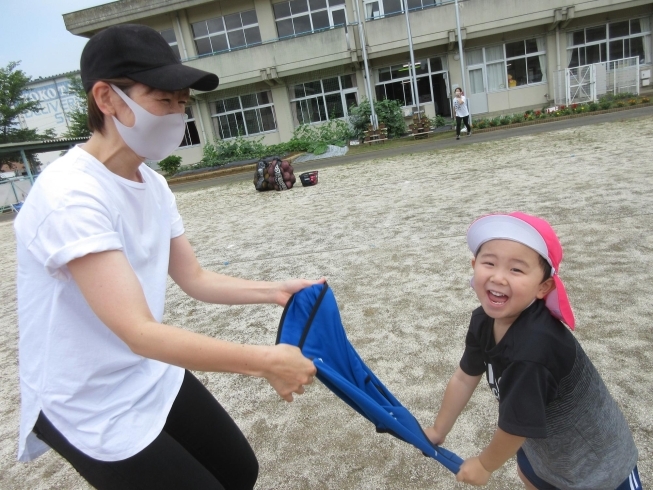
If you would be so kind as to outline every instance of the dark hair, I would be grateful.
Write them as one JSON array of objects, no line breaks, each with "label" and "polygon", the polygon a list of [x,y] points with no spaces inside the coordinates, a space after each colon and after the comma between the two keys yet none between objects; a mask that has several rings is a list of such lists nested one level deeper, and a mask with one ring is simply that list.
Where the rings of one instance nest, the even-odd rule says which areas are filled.
[{"label": "dark hair", "polygon": [[[539,264],[543,272],[543,277],[541,282],[545,281],[551,277],[552,267],[544,257],[538,253]],[[484,243],[483,243],[476,252],[475,257],[479,254],[481,250]]]},{"label": "dark hair", "polygon": [[[91,132],[95,132],[96,131],[103,134],[105,123],[105,115],[99,108],[95,100],[91,89],[87,94],[88,122],[88,127]],[[128,93],[130,88],[134,86],[136,82],[128,78],[122,77],[121,78],[101,80],[106,83],[115,85],[126,93]]]}]

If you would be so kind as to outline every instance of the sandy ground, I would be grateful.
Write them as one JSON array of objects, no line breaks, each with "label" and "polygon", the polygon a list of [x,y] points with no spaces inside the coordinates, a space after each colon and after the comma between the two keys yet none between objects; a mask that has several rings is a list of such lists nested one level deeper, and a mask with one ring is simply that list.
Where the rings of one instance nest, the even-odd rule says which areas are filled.
[{"label": "sandy ground", "polygon": [[[327,276],[337,299],[350,340],[379,377],[424,425],[432,423],[445,387],[461,356],[469,315],[477,302],[469,286],[470,258],[463,235],[472,219],[487,212],[521,210],[546,217],[559,233],[566,251],[562,271],[577,318],[577,336],[627,416],[640,452],[639,467],[645,487],[653,484],[653,388],[653,332],[650,326],[653,258],[653,168],[652,163],[653,117],[475,144],[432,153],[412,154],[320,170],[318,186],[281,192],[256,193],[249,181],[176,195],[189,237],[203,266],[216,271],[256,279]],[[197,374],[241,426],[258,455],[262,468],[257,489],[448,489],[460,487],[442,466],[388,435],[376,434],[372,426],[317,382],[291,405],[281,401],[264,381],[235,375]],[[0,223],[0,239],[7,253],[0,266],[3,303],[0,318],[0,489],[85,489],[88,485],[53,451],[28,465],[15,462],[19,408],[16,344],[15,272],[14,241],[11,223]],[[282,308],[270,306],[223,307],[197,303],[170,283],[165,321],[206,334],[238,342],[272,344]],[[481,384],[444,445],[464,457],[475,455],[488,443],[497,422],[497,405],[487,387]],[[494,474],[487,488],[501,490],[521,488],[512,461]]]}]

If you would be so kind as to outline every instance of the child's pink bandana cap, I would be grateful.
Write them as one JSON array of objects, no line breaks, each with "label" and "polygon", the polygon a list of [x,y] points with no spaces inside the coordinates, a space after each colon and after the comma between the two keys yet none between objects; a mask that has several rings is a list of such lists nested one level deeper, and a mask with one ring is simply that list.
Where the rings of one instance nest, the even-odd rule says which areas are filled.
[{"label": "child's pink bandana cap", "polygon": [[515,212],[508,214],[495,214],[481,217],[472,223],[467,232],[467,238],[468,246],[475,256],[482,244],[493,239],[503,239],[515,241],[531,248],[544,257],[551,266],[555,287],[545,298],[546,305],[553,315],[574,330],[575,326],[575,321],[572,309],[563,283],[559,276],[559,270],[563,255],[562,247],[556,234],[548,222],[540,218],[519,212]]}]

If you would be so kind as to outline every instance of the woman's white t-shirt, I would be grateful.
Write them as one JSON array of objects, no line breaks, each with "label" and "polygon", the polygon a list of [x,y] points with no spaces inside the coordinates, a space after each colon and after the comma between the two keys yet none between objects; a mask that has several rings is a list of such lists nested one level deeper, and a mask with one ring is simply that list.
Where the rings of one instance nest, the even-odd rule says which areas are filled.
[{"label": "woman's white t-shirt", "polygon": [[469,111],[467,106],[466,97],[461,95],[461,101],[458,100],[458,97],[454,96],[453,103],[455,114],[455,116],[460,117],[465,117],[469,115]]},{"label": "woman's white t-shirt", "polygon": [[153,441],[161,431],[183,380],[184,369],[136,355],[93,313],[68,271],[67,262],[91,253],[120,249],[127,258],[140,282],[153,317],[160,322],[163,316],[171,239],[184,233],[183,223],[177,210],[174,196],[163,178],[144,164],[139,167],[143,184],[119,177],[80,147],[76,147],[46,168],[36,181],[14,223],[17,241],[18,264],[17,281],[18,297],[21,415],[18,460],[32,460],[50,449],[31,432],[40,412],[78,449],[90,457],[104,461],[117,461],[133,456]]}]

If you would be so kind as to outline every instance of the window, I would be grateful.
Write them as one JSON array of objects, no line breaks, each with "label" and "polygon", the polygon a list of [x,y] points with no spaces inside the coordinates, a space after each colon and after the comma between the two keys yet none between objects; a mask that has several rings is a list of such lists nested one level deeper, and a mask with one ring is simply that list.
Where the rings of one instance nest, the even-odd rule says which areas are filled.
[{"label": "window", "polygon": [[[402,0],[364,0],[365,12],[366,20],[371,20],[399,14],[404,12],[403,7],[404,4]],[[423,9],[440,5],[454,1],[455,0],[405,0],[409,11],[421,10]]]},{"label": "window", "polygon": [[488,92],[497,91],[522,86],[546,82],[546,54],[544,38],[534,38],[526,40],[506,43],[505,44],[471,50],[465,53],[465,59],[468,70],[472,93],[484,92],[483,87],[487,87]]},{"label": "window", "polygon": [[198,131],[196,125],[192,107],[187,106],[185,111],[187,116],[186,123],[186,127],[183,139],[179,147],[184,147],[198,145],[200,144],[200,140]]},{"label": "window", "polygon": [[[410,106],[414,105],[412,80],[410,70],[410,63],[409,63],[378,69],[378,82],[375,88],[377,100],[387,99],[400,101],[403,106]],[[446,61],[446,57],[434,57],[432,58],[419,60],[415,62],[415,68],[419,103],[432,102],[433,98],[430,75],[445,72],[447,68]]]},{"label": "window", "polygon": [[353,105],[357,105],[357,89],[353,74],[297,84],[290,87],[291,108],[293,114],[295,125],[315,123],[348,116],[348,109]]},{"label": "window", "polygon": [[177,43],[176,36],[173,28],[160,31],[160,33],[165,40],[171,47],[175,53],[178,59],[181,59],[179,48]]},{"label": "window", "polygon": [[567,33],[567,55],[568,67],[575,67],[584,65],[617,60],[633,57],[638,57],[640,63],[651,63],[650,51],[651,41],[650,23],[648,18],[642,18],[610,23],[605,25],[587,28]]},{"label": "window", "polygon": [[276,124],[273,104],[270,91],[266,91],[252,94],[219,100],[211,103],[212,119],[215,134],[222,139],[234,138],[240,135],[247,136],[276,130]]},{"label": "window", "polygon": [[345,5],[345,0],[293,0],[274,4],[273,6],[279,39],[292,36],[309,33],[346,24]]},{"label": "window", "polygon": [[214,53],[217,53],[234,49],[261,44],[261,37],[255,10],[250,10],[198,22],[191,24],[193,34],[198,56]]}]

